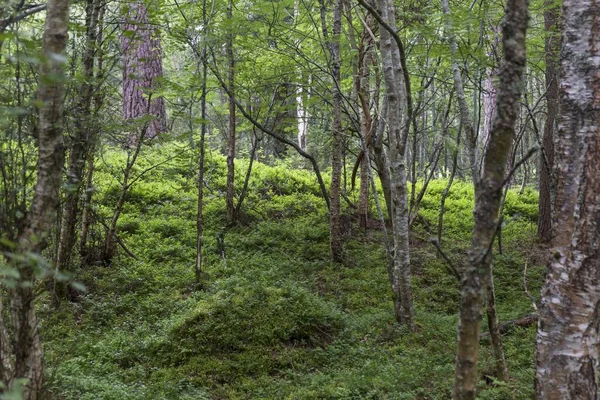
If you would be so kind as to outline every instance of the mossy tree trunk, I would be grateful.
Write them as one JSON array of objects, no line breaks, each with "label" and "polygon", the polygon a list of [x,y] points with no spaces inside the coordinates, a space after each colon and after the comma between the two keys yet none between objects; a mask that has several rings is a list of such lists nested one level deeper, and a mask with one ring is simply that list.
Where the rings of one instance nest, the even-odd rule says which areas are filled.
[{"label": "mossy tree trunk", "polygon": [[475,399],[478,377],[477,370],[479,351],[479,340],[483,306],[487,289],[490,282],[491,250],[498,223],[498,215],[506,173],[506,164],[515,133],[515,125],[518,114],[520,97],[523,85],[523,76],[526,61],[525,42],[528,18],[528,0],[507,0],[503,39],[504,59],[499,73],[500,81],[497,94],[496,113],[493,122],[488,145],[485,151],[482,175],[479,180],[475,202],[475,223],[468,265],[463,276],[458,333],[454,394],[454,399]]}]

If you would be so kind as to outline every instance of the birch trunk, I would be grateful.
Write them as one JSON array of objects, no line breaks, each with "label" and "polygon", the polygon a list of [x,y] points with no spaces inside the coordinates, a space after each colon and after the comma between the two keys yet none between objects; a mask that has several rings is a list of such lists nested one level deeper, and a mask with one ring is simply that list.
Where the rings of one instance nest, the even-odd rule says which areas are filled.
[{"label": "birch trunk", "polygon": [[554,232],[552,256],[548,263],[548,273],[542,292],[537,340],[536,394],[538,399],[597,399],[599,395],[598,384],[599,355],[600,253],[600,109],[600,84],[597,77],[600,61],[597,55],[600,36],[597,26],[600,14],[597,2],[592,0],[564,0],[563,5],[563,42],[561,54],[562,80],[560,86],[560,109],[558,135],[555,152],[557,181],[554,226],[561,227]]},{"label": "birch trunk", "polygon": [[308,109],[305,105],[304,96],[304,91],[300,83],[296,92],[297,114],[297,119],[298,135],[297,133],[298,146],[305,152],[307,148],[308,119],[309,115],[308,113]]},{"label": "birch trunk", "polygon": [[[388,107],[387,111],[389,134],[389,164],[391,207],[394,248],[393,253],[393,283],[395,317],[398,323],[407,325],[414,330],[412,295],[410,278],[409,233],[409,221],[407,195],[407,177],[405,156],[407,137],[407,106],[406,85],[401,64],[399,49],[390,32],[384,27],[380,25],[380,32],[381,42],[380,47]],[[394,4],[389,0],[378,0],[382,20],[393,30],[396,30]]]},{"label": "birch trunk", "polygon": [[[68,39],[69,4],[68,0],[49,0],[42,42],[42,52],[45,60],[41,66],[37,97],[42,105],[39,110],[39,135],[38,139],[39,153],[37,172],[37,178],[32,205],[27,220],[18,236],[17,249],[20,254],[40,253],[47,247],[47,238],[56,218],[56,212],[59,202],[59,191],[62,181],[62,169],[64,162],[64,152],[62,118],[65,91],[64,78],[65,51]],[[34,283],[35,279],[33,262],[21,261],[17,263],[21,277],[21,285],[9,290],[9,299],[13,330],[14,378],[28,378],[29,382],[24,388],[23,399],[28,400],[36,400],[41,398],[44,381],[44,366],[40,335],[34,303]],[[1,346],[0,351],[7,351],[6,346]]]},{"label": "birch trunk", "polygon": [[490,140],[485,152],[482,176],[479,181],[475,204],[475,224],[473,232],[472,246],[469,256],[469,264],[463,277],[458,334],[454,394],[454,399],[475,399],[478,376],[477,371],[480,329],[483,305],[487,287],[490,282],[491,256],[491,249],[498,222],[498,213],[502,196],[506,164],[513,139],[522,88],[522,82],[526,59],[525,48],[525,39],[528,19],[527,0],[507,0],[503,38],[504,60],[499,74],[500,82],[497,94],[496,112],[490,134]]}]

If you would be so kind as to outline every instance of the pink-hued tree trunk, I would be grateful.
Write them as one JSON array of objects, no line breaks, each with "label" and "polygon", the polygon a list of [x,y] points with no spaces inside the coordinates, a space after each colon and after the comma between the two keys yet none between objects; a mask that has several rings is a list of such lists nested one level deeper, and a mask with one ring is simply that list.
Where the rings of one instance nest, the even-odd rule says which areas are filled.
[{"label": "pink-hued tree trunk", "polygon": [[123,55],[123,116],[125,120],[132,120],[148,114],[154,116],[154,120],[149,124],[145,137],[151,140],[167,130],[165,104],[163,98],[155,95],[151,96],[151,105],[148,104],[148,93],[157,89],[158,81],[163,74],[162,63],[162,51],[158,31],[149,21],[147,9],[142,0],[129,2],[125,5],[124,18],[122,25],[121,50]]}]

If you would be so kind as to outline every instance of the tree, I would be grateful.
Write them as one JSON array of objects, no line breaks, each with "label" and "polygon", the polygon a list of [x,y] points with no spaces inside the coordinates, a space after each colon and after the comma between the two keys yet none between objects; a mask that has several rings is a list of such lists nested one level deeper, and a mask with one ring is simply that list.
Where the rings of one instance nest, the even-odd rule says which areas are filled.
[{"label": "tree", "polygon": [[11,388],[17,378],[25,378],[29,380],[24,389],[24,399],[29,400],[41,399],[44,382],[44,362],[38,323],[34,302],[35,296],[34,286],[36,278],[35,271],[39,269],[39,254],[47,247],[49,234],[56,218],[56,211],[59,204],[59,191],[62,181],[62,169],[64,161],[64,151],[62,117],[65,91],[64,65],[68,38],[69,4],[68,0],[49,0],[42,42],[42,59],[37,96],[39,103],[38,152],[37,177],[32,203],[26,218],[19,226],[19,230],[14,250],[9,251],[3,248],[3,254],[18,271],[21,279],[8,289],[12,329],[10,331],[12,338],[10,342],[5,339],[9,338],[4,314],[0,315],[0,360],[0,376],[4,384]]},{"label": "tree", "polygon": [[[486,188],[484,182],[485,176],[480,176],[480,166],[478,141],[483,142],[486,150],[491,136],[491,130],[496,119],[497,91],[493,86],[491,76],[486,77],[486,84],[488,91],[484,99],[484,110],[485,118],[483,135],[479,135],[468,107],[462,78],[457,59],[458,47],[450,19],[450,10],[448,0],[442,0],[442,9],[446,18],[446,29],[449,37],[454,85],[457,96],[461,123],[466,128],[467,138],[467,149],[469,156],[469,165],[476,199],[481,199]],[[486,308],[493,349],[496,360],[496,378],[504,381],[508,381],[508,373],[498,325],[498,320],[495,305],[495,293],[493,277],[493,271],[491,267],[491,247],[488,262],[489,271],[487,281],[486,296]],[[440,217],[444,209],[444,203],[442,203]],[[465,281],[463,282],[463,291],[466,287]],[[496,38],[496,28],[493,34]],[[498,47],[495,42],[493,48]],[[441,243],[441,234],[438,239]],[[506,151],[510,154],[510,148]],[[484,136],[483,141],[480,136]],[[475,241],[475,232],[473,238]]]},{"label": "tree", "polygon": [[[151,114],[154,118],[147,129],[146,138],[153,139],[167,130],[165,105],[164,99],[156,94],[148,105],[148,93],[158,89],[159,81],[163,74],[162,59],[162,50],[158,32],[149,21],[148,10],[142,0],[134,0],[127,3],[124,11],[125,15],[122,27],[121,49],[123,56],[123,117],[127,120],[133,120]],[[140,138],[132,137],[129,142],[134,143]]]},{"label": "tree", "polygon": [[326,22],[325,10],[325,2],[321,0],[321,19],[323,34],[329,48],[329,52],[331,57],[330,66],[333,83],[332,85],[333,99],[333,127],[332,164],[330,216],[329,220],[330,230],[330,249],[332,258],[335,263],[344,261],[341,223],[341,183],[343,142],[342,123],[342,102],[340,45],[342,0],[336,0],[334,4],[333,15],[333,27],[331,39],[329,35]]},{"label": "tree", "polygon": [[540,304],[537,349],[536,395],[540,399],[598,399],[599,333],[600,317],[598,313],[600,269],[600,137],[600,99],[597,94],[600,88],[597,76],[598,67],[597,46],[600,36],[596,27],[600,12],[595,0],[564,0],[563,7],[561,66],[562,74],[559,94],[560,110],[555,152],[556,180],[556,196],[553,221],[556,228],[552,240],[553,251],[547,265],[548,270]]},{"label": "tree", "polygon": [[506,177],[506,164],[515,133],[515,123],[517,118],[526,60],[525,43],[528,18],[528,0],[508,0],[502,38],[504,57],[499,74],[500,84],[498,88],[496,110],[488,145],[485,151],[482,175],[477,184],[474,215],[475,219],[469,263],[463,275],[458,332],[454,392],[454,399],[474,399],[476,395],[478,353],[482,310],[491,276],[491,249],[498,226],[498,213]]},{"label": "tree", "polygon": [[[94,137],[93,133],[98,130],[93,127],[91,117],[91,107],[94,91],[98,89],[98,85],[93,82],[94,74],[94,61],[100,53],[98,49],[98,22],[103,6],[99,0],[87,0],[86,9],[86,42],[82,61],[83,67],[82,73],[84,82],[81,86],[80,95],[76,109],[75,124],[76,130],[70,147],[68,167],[66,176],[67,180],[67,190],[62,211],[56,266],[57,271],[68,269],[72,250],[75,243],[76,225],[79,214],[79,197],[83,175],[87,159],[94,156],[90,152]],[[55,302],[59,299],[56,290],[56,280],[54,294]]]},{"label": "tree", "polygon": [[394,242],[393,259],[393,280],[392,285],[395,296],[395,311],[396,319],[400,324],[404,324],[413,329],[413,307],[410,274],[409,233],[409,216],[407,196],[407,177],[405,155],[411,116],[410,95],[410,88],[400,40],[392,35],[396,30],[395,16],[396,14],[394,4],[388,0],[379,0],[380,18],[381,53],[382,67],[386,89],[387,105],[387,122],[389,130],[389,165],[391,203],[393,238]]},{"label": "tree", "polygon": [[226,44],[227,68],[228,73],[227,77],[229,90],[228,95],[228,104],[229,110],[227,144],[227,174],[226,203],[227,219],[229,224],[233,224],[235,219],[234,190],[235,166],[236,134],[236,115],[235,92],[235,70],[234,41],[235,35],[233,32],[233,0],[229,0],[227,7],[227,18],[230,23],[230,30],[227,36]]},{"label": "tree", "polygon": [[546,119],[543,132],[540,160],[539,193],[538,237],[542,243],[550,243],[552,234],[552,208],[553,186],[552,179],[554,159],[554,134],[556,117],[558,113],[558,92],[559,88],[558,63],[558,54],[560,50],[560,36],[557,32],[559,15],[560,10],[555,1],[547,0],[545,4],[544,19],[546,35],[545,44],[545,53],[546,69],[545,73],[546,93]]}]

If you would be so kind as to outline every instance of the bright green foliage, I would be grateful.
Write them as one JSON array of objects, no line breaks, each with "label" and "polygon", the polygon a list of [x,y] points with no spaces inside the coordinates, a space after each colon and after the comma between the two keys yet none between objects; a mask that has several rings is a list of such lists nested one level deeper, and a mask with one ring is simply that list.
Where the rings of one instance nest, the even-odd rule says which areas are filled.
[{"label": "bright green foliage", "polygon": [[[409,332],[395,325],[380,231],[361,232],[355,225],[348,237],[347,250],[352,266],[342,267],[329,262],[327,217],[313,173],[255,163],[241,226],[224,231],[225,159],[216,155],[208,156],[205,244],[205,290],[194,289],[195,216],[196,202],[191,155],[183,153],[169,161],[167,156],[178,153],[173,146],[147,150],[135,173],[165,161],[135,182],[119,225],[119,235],[140,260],[136,262],[121,252],[111,267],[89,266],[79,272],[78,279],[89,289],[78,304],[64,304],[58,312],[42,310],[44,339],[51,389],[58,399],[282,399],[448,399],[452,385],[458,285],[427,241],[431,235],[423,225],[416,223],[411,241],[417,333]],[[501,321],[521,317],[531,312],[531,304],[521,288],[523,264],[535,230],[535,192],[528,190],[522,195],[510,191],[505,208],[504,254],[495,256],[496,292]],[[516,329],[504,337],[512,381],[506,384],[488,385],[482,378],[480,399],[526,399],[532,396],[534,329]],[[472,189],[469,183],[456,182],[448,199],[443,246],[457,267],[465,263],[472,223]],[[108,164],[98,163],[96,181],[99,216],[109,216],[119,186],[107,165],[117,165],[122,155],[114,150],[103,155]],[[430,226],[436,225],[440,197],[446,181],[432,181],[421,206],[421,214]],[[528,273],[530,292],[536,293],[543,278],[543,268],[530,261]],[[482,376],[492,371],[493,361],[490,346],[483,340],[481,363]],[[217,254],[216,233],[225,233],[226,263]],[[237,188],[241,188],[247,162],[237,164]]]}]

